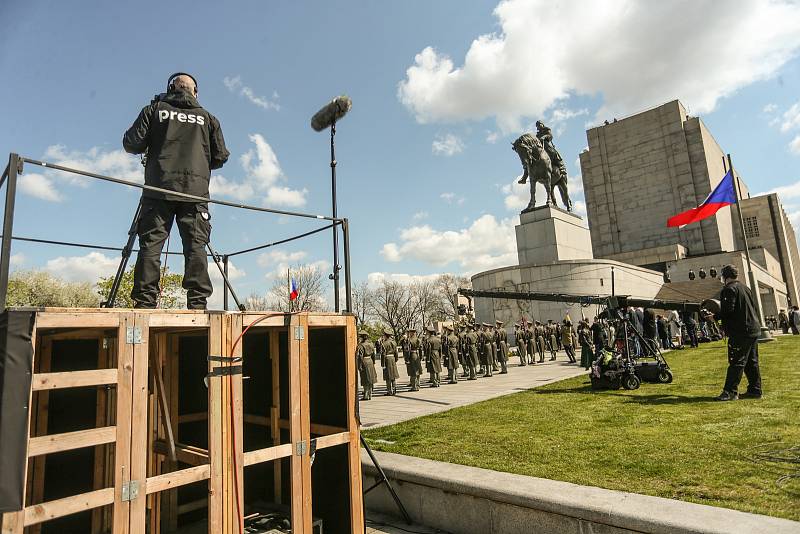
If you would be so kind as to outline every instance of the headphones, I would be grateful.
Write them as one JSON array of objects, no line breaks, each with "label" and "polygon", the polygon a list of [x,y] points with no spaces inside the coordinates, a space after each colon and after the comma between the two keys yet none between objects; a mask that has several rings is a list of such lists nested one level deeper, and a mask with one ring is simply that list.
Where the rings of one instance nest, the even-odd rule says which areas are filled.
[{"label": "headphones", "polygon": [[195,84],[195,91],[198,92],[198,85],[196,80],[191,74],[183,72],[176,72],[171,75],[168,79],[167,86],[167,93],[171,92],[175,90],[174,83],[174,79],[180,76],[187,76],[192,79]]}]

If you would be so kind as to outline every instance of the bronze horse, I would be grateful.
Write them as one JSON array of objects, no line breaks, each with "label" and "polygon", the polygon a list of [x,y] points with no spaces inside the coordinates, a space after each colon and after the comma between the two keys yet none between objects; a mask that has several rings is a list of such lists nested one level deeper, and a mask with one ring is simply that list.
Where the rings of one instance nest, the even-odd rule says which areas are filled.
[{"label": "bronze horse", "polygon": [[535,206],[535,187],[537,182],[543,185],[547,194],[547,200],[545,205],[552,205],[557,207],[553,190],[558,187],[562,201],[567,211],[572,211],[572,204],[567,191],[567,174],[563,164],[555,168],[541,141],[535,136],[529,133],[525,133],[512,143],[512,148],[518,155],[523,165],[524,173],[517,183],[524,184],[530,179],[531,200],[523,212],[532,211]]}]

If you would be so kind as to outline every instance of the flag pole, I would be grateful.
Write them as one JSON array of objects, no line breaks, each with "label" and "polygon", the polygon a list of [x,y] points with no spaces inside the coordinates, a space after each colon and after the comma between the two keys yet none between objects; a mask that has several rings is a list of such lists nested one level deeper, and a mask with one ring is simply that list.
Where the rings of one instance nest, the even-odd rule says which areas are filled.
[{"label": "flag pole", "polygon": [[290,268],[287,268],[287,291],[289,307],[290,314],[293,310],[293,302],[291,298],[291,287],[290,272]]},{"label": "flag pole", "polygon": [[743,219],[742,198],[739,179],[733,169],[731,156],[728,152],[726,158],[723,158],[723,165],[725,166],[727,157],[727,165],[726,172],[730,172],[734,181],[734,186],[740,230],[743,241],[748,273],[748,282],[753,292],[756,308],[761,326],[761,333],[759,337],[759,342],[769,341],[773,340],[768,330],[765,326],[762,303],[758,286],[755,276],[753,268]]}]

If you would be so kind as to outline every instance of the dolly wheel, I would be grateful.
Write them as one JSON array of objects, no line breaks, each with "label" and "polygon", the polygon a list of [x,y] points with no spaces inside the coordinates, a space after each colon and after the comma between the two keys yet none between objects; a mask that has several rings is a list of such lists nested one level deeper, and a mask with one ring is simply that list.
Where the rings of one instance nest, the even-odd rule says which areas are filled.
[{"label": "dolly wheel", "polygon": [[634,374],[630,374],[623,377],[622,382],[623,387],[627,390],[635,390],[639,388],[641,382],[638,376]]},{"label": "dolly wheel", "polygon": [[673,382],[673,375],[669,369],[661,369],[658,375],[658,382],[663,384],[667,384]]}]

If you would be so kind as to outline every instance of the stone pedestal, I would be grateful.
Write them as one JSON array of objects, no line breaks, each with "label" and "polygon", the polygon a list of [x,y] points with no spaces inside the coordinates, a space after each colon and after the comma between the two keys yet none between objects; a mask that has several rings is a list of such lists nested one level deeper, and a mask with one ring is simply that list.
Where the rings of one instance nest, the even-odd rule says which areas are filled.
[{"label": "stone pedestal", "polygon": [[520,225],[515,226],[519,265],[546,264],[564,260],[571,260],[592,259],[593,255],[589,229],[585,227],[581,217],[552,206],[543,206],[520,215]]}]

